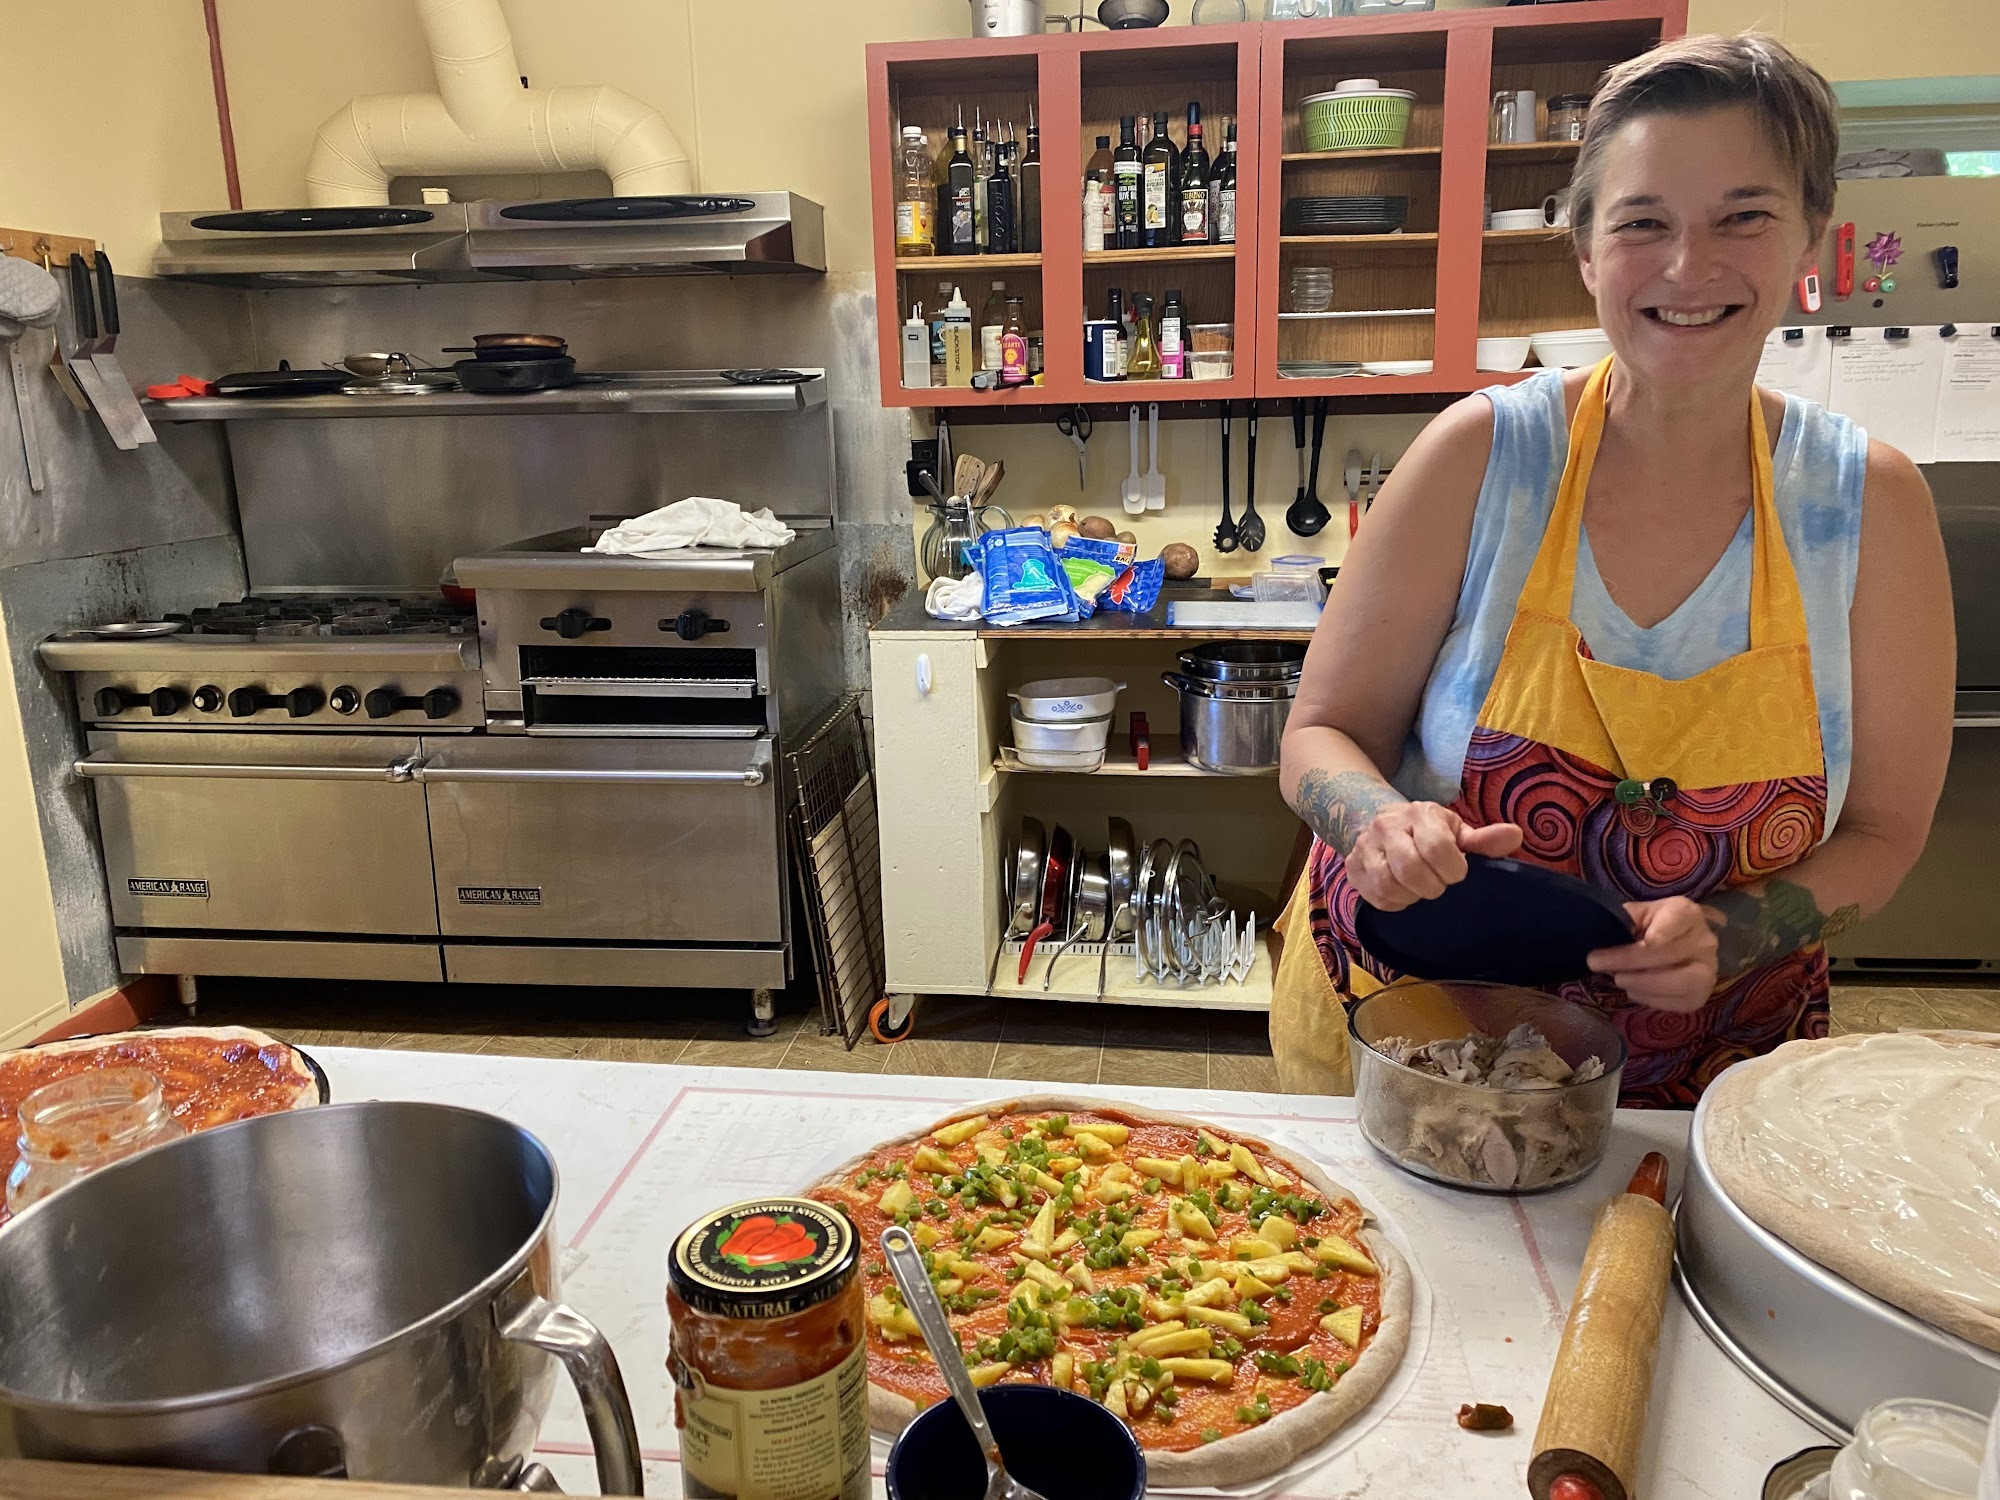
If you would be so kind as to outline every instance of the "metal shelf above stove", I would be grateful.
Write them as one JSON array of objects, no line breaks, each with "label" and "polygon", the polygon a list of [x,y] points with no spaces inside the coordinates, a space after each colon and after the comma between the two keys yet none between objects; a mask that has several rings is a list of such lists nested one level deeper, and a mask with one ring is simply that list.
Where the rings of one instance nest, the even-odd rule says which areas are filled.
[{"label": "metal shelf above stove", "polygon": [[721,414],[791,413],[820,408],[827,402],[824,370],[799,368],[811,378],[801,384],[739,384],[722,379],[721,371],[642,371],[589,373],[569,388],[514,395],[481,395],[454,389],[415,395],[329,395],[265,397],[189,397],[166,401],[148,399],[141,403],[150,419],[157,422],[446,416],[651,414],[703,412]]}]

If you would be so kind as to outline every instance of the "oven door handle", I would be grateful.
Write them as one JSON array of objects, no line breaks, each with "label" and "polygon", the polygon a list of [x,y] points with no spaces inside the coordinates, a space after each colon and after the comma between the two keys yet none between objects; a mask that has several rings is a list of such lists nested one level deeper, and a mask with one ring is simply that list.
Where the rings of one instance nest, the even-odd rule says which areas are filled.
[{"label": "oven door handle", "polygon": [[421,763],[414,755],[383,766],[222,763],[192,763],[124,761],[91,755],[72,763],[73,774],[84,779],[161,778],[331,781],[407,783],[418,779]]},{"label": "oven door handle", "polygon": [[449,765],[430,760],[414,767],[415,779],[428,783],[569,784],[610,784],[614,783],[668,785],[720,784],[760,787],[768,780],[768,769],[755,763],[739,770],[699,769],[652,769],[528,768]]}]

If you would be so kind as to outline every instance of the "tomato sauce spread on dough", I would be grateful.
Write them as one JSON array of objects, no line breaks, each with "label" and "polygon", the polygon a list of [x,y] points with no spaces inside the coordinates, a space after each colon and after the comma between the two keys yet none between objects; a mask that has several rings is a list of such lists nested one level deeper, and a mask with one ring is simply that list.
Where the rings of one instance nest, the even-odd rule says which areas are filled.
[{"label": "tomato sauce spread on dough", "polygon": [[125,1067],[139,1068],[160,1079],[163,1100],[172,1116],[190,1133],[294,1107],[304,1093],[317,1087],[292,1048],[282,1043],[166,1031],[106,1038],[100,1046],[70,1049],[32,1048],[0,1056],[0,1179],[10,1170],[18,1152],[18,1113],[24,1099],[41,1087],[88,1071]]},{"label": "tomato sauce spread on dough", "polygon": [[[1326,1201],[1269,1149],[1218,1129],[1160,1122],[1117,1111],[1032,1111],[952,1120],[917,1142],[881,1149],[810,1195],[845,1210],[869,1247],[891,1222],[911,1227],[979,1385],[1015,1381],[1059,1385],[1091,1396],[1122,1417],[1147,1449],[1184,1452],[1249,1430],[1337,1385],[1372,1338],[1380,1322],[1380,1276],[1357,1236],[1367,1216],[1353,1201]],[[880,1256],[863,1251],[870,1381],[923,1407],[950,1397]]]}]

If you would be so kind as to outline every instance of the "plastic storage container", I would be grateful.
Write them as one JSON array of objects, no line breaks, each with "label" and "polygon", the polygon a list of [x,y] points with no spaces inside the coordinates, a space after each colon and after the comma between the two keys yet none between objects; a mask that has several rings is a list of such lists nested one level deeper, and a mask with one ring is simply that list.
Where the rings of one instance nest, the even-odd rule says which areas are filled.
[{"label": "plastic storage container", "polygon": [[[1404,145],[1415,95],[1405,90],[1337,87],[1334,91],[1308,96],[1300,102],[1301,127],[1306,151],[1315,152],[1400,148]],[[1353,80],[1372,84],[1374,80]]]},{"label": "plastic storage container", "polygon": [[1341,15],[1365,16],[1432,11],[1434,7],[1434,0],[1341,0]]}]

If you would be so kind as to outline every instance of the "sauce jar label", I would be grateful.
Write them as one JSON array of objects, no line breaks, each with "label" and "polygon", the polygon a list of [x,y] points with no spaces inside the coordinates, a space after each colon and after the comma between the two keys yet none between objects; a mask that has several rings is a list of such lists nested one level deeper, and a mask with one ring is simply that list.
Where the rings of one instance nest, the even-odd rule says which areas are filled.
[{"label": "sauce jar label", "polygon": [[837,1367],[805,1383],[772,1389],[732,1390],[702,1379],[682,1380],[683,1366],[675,1370],[681,1419],[680,1458],[688,1495],[753,1500],[866,1500],[870,1493],[870,1445],[867,1412],[866,1346],[858,1345]]}]

